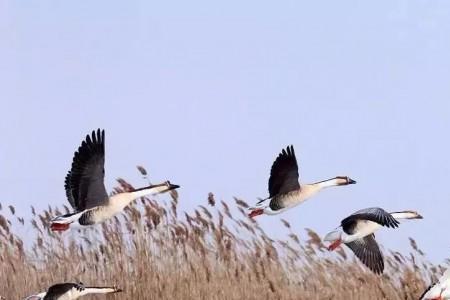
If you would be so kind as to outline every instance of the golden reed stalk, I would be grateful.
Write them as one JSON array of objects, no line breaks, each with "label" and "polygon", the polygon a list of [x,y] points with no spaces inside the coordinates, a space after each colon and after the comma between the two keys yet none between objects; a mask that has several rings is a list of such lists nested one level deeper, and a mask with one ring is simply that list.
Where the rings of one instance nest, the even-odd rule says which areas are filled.
[{"label": "golden reed stalk", "polygon": [[[245,208],[249,206],[243,200],[235,199],[231,202],[215,201],[213,193],[209,194],[202,205],[189,214],[178,211],[178,195],[172,192],[172,201],[166,204],[145,197],[111,221],[94,227],[66,232],[62,234],[49,231],[47,222],[60,211],[52,207],[38,215],[32,207],[32,218],[29,222],[17,216],[14,207],[0,208],[0,296],[14,300],[43,290],[54,283],[68,281],[80,281],[90,285],[118,284],[125,292],[110,297],[120,299],[209,299],[335,299],[387,299],[391,300],[417,299],[429,283],[443,273],[444,267],[431,265],[417,246],[415,241],[411,239],[411,253],[405,255],[385,250],[386,271],[384,275],[378,276],[371,273],[349,252],[340,250],[335,253],[329,253],[316,233],[309,228],[301,239],[286,220],[281,219],[281,225],[287,229],[283,239],[268,236],[255,222],[247,218]],[[124,180],[120,179],[116,192],[133,188]],[[273,217],[273,222],[278,222],[279,218]]]}]

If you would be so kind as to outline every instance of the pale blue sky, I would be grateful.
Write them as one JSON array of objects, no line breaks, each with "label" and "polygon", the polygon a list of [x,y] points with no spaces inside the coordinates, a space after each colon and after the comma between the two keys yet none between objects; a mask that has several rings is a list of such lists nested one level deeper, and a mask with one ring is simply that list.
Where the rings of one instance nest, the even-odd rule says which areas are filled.
[{"label": "pale blue sky", "polygon": [[[26,209],[31,205],[41,208],[66,203],[62,181],[70,165],[73,152],[87,133],[97,127],[105,128],[107,135],[107,185],[110,189],[118,176],[129,179],[137,186],[145,184],[135,170],[137,164],[146,165],[154,181],[169,179],[182,186],[180,192],[183,208],[188,209],[206,201],[207,192],[214,192],[217,198],[231,202],[234,195],[250,202],[267,195],[267,180],[271,164],[280,150],[288,144],[295,145],[303,183],[317,181],[339,175],[349,175],[358,181],[358,185],[327,190],[309,202],[283,215],[300,233],[305,226],[324,234],[348,214],[363,207],[379,206],[391,211],[414,209],[422,213],[425,220],[404,224],[396,231],[385,230],[376,236],[387,248],[408,249],[407,236],[414,236],[427,254],[438,262],[449,256],[450,240],[446,226],[450,207],[450,136],[450,3],[446,1],[288,1],[284,2],[230,1],[215,3],[208,1],[18,1],[0,0],[0,93],[1,109],[0,184],[3,203]],[[266,217],[259,220],[275,237],[280,234],[279,217]]]}]

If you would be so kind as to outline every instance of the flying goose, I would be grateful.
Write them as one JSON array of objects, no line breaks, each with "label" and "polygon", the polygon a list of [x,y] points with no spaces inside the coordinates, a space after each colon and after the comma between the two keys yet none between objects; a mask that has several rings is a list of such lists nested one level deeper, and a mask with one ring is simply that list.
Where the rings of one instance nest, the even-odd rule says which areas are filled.
[{"label": "flying goose", "polygon": [[431,284],[423,293],[419,299],[422,300],[450,300],[450,269],[447,269],[442,276],[438,281],[438,282]]},{"label": "flying goose", "polygon": [[389,213],[381,208],[375,207],[360,210],[349,216],[341,221],[342,230],[338,229],[331,232],[325,236],[324,241],[332,242],[328,248],[331,252],[343,243],[349,247],[361,261],[364,264],[372,271],[377,274],[383,273],[384,267],[384,262],[382,254],[375,239],[374,232],[383,226],[391,228],[397,228],[401,219],[422,219],[421,215],[414,211],[406,211]]},{"label": "flying goose", "polygon": [[299,179],[298,167],[293,145],[282,150],[272,165],[271,172],[268,184],[269,197],[261,200],[253,207],[249,208],[250,212],[249,217],[254,217],[262,214],[273,215],[281,213],[303,202],[317,193],[324,188],[334,186],[353,184],[357,182],[346,176],[338,176],[334,178],[310,184],[306,184],[300,185]]},{"label": "flying goose", "polygon": [[72,166],[65,179],[65,187],[67,199],[76,212],[56,217],[51,222],[51,230],[56,231],[63,231],[68,229],[71,223],[78,221],[79,224],[84,226],[100,223],[110,218],[119,213],[129,204],[135,199],[148,195],[162,193],[178,188],[180,186],[172,184],[168,181],[163,183],[140,188],[130,192],[122,192],[108,197],[104,184],[105,139],[105,132],[98,129],[97,132],[93,131],[91,136],[87,135],[85,140],[74,154]]},{"label": "flying goose", "polygon": [[108,294],[122,292],[122,290],[118,288],[114,287],[87,287],[80,283],[60,283],[52,286],[45,292],[30,296],[24,300],[73,300],[77,299],[82,296],[90,294]]}]

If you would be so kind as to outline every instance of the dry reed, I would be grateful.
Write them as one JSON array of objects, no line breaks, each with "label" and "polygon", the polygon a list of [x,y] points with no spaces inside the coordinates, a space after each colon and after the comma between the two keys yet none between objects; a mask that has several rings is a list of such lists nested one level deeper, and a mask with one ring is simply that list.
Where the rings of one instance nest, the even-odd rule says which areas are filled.
[{"label": "dry reed", "polygon": [[[246,217],[247,202],[239,199],[218,203],[211,192],[203,204],[191,213],[181,213],[177,210],[178,195],[173,193],[171,203],[164,205],[149,198],[144,198],[127,208],[124,213],[101,225],[84,229],[71,230],[62,234],[49,231],[48,222],[60,209],[50,207],[39,215],[31,207],[32,219],[28,222],[17,216],[13,206],[8,207],[9,212],[0,209],[0,295],[8,299],[21,299],[28,295],[42,291],[51,284],[66,281],[80,281],[92,285],[118,284],[125,292],[110,298],[131,299],[335,299],[417,299],[428,283],[443,273],[443,267],[435,266],[428,262],[414,240],[411,239],[411,253],[406,255],[390,251],[385,251],[386,270],[384,275],[376,276],[359,263],[351,252],[342,250],[329,254],[319,236],[311,229],[306,230],[308,239],[302,241],[286,220],[280,219],[287,232],[285,238],[275,240],[267,235],[254,221]],[[132,186],[120,178],[114,192],[129,190]],[[22,239],[18,232],[27,230],[27,237]],[[146,175],[145,168],[139,167],[141,174]],[[62,211],[69,211],[66,206]]]}]

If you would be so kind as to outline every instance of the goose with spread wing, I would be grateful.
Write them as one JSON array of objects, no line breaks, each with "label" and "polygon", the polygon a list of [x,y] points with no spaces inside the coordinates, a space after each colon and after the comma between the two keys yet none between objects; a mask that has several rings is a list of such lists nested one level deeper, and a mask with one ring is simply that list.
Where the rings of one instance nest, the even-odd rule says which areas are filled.
[{"label": "goose with spread wing", "polygon": [[450,300],[450,269],[447,269],[442,276],[438,281],[430,285],[423,293],[419,299],[422,300]]},{"label": "goose with spread wing", "polygon": [[310,184],[299,184],[298,164],[292,144],[282,151],[273,163],[268,184],[269,197],[260,201],[253,207],[249,208],[250,212],[249,217],[254,217],[262,214],[273,215],[281,213],[302,203],[323,189],[328,187],[354,184],[357,182],[346,176],[338,176],[334,178]]},{"label": "goose with spread wing", "polygon": [[24,300],[74,300],[79,298],[79,297],[91,294],[110,294],[115,293],[122,292],[122,290],[116,287],[87,287],[80,283],[60,283],[49,287],[47,291],[34,295],[28,297]]},{"label": "goose with spread wing", "polygon": [[342,220],[340,228],[329,233],[325,236],[324,241],[332,242],[328,248],[331,252],[343,243],[350,248],[361,261],[364,264],[372,271],[377,274],[383,273],[384,269],[384,261],[383,256],[375,239],[374,232],[382,227],[397,228],[399,224],[399,220],[406,219],[422,219],[421,215],[414,211],[405,211],[389,213],[378,207],[373,207],[360,210]]},{"label": "goose with spread wing", "polygon": [[105,141],[105,132],[99,130],[93,131],[91,135],[87,135],[85,139],[74,155],[71,169],[68,173],[65,179],[65,187],[67,199],[75,212],[56,217],[51,222],[51,230],[56,231],[63,231],[68,229],[71,223],[78,221],[79,224],[85,226],[97,224],[109,219],[119,213],[134,200],[148,195],[164,193],[179,187],[167,181],[163,183],[144,187],[128,192],[124,192],[109,196],[106,191],[104,183]]}]

